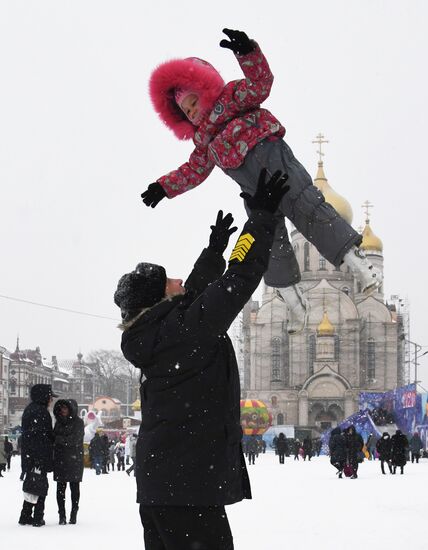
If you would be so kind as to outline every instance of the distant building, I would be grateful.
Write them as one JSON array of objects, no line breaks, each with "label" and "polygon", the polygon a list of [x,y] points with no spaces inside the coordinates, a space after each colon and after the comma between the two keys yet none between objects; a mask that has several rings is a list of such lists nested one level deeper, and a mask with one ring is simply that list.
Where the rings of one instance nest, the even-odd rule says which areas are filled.
[{"label": "distant building", "polygon": [[46,384],[51,384],[54,389],[59,392],[65,394],[67,393],[69,383],[67,374],[59,371],[56,359],[49,361],[42,357],[39,346],[34,350],[20,350],[18,337],[15,351],[9,354],[9,404],[8,402],[9,416],[8,421],[11,428],[20,424],[23,411],[28,404],[30,399],[30,389],[33,385],[41,383]]},{"label": "distant building", "polygon": [[[358,409],[358,396],[360,391],[383,391],[392,389],[404,383],[404,370],[403,323],[399,312],[385,301],[382,288],[368,298],[362,294],[360,285],[346,267],[336,268],[324,259],[311,243],[294,229],[291,234],[291,240],[302,274],[299,286],[310,304],[308,327],[299,333],[289,335],[287,331],[287,312],[285,304],[274,289],[265,286],[261,302],[251,301],[244,308],[240,345],[243,349],[244,373],[243,398],[261,399],[268,405],[275,424],[285,424],[312,430],[314,434],[337,424]],[[331,188],[324,173],[323,163],[320,159],[315,183],[323,193],[325,197],[348,222],[352,222],[352,209],[348,202]],[[372,230],[368,213],[369,206],[366,202],[367,212],[362,247],[373,264],[383,272],[383,243]]]},{"label": "distant building", "polygon": [[6,348],[0,347],[0,433],[4,433],[9,426],[9,376],[10,358]]}]

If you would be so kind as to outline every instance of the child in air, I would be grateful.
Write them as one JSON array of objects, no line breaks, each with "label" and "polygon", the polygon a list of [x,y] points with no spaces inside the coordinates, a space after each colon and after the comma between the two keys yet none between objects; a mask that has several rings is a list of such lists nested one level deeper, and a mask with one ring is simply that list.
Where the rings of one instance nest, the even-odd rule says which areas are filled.
[{"label": "child in air", "polygon": [[313,185],[311,177],[295,157],[284,139],[285,129],[271,112],[259,106],[269,95],[273,80],[269,66],[257,43],[249,38],[244,32],[224,29],[229,40],[221,40],[220,46],[232,50],[246,78],[225,84],[219,73],[207,62],[195,57],[167,61],[156,68],[150,78],[150,94],[153,105],[163,122],[182,140],[192,139],[195,147],[188,161],[151,184],[142,195],[144,203],[153,208],[165,197],[172,198],[194,188],[206,179],[216,165],[240,185],[242,198],[254,195],[260,171],[265,166],[270,177],[278,170],[287,173],[290,191],[284,195],[278,211],[278,222],[269,265],[264,277],[266,285],[277,288],[289,308],[290,317],[289,332],[296,332],[306,327],[308,304],[296,284],[300,281],[300,272],[286,229],[284,217],[289,218],[298,231],[319,250],[322,256],[335,266],[345,263],[360,281],[365,294],[371,294],[382,284],[381,276],[358,247],[362,238],[325,200],[321,192]]}]

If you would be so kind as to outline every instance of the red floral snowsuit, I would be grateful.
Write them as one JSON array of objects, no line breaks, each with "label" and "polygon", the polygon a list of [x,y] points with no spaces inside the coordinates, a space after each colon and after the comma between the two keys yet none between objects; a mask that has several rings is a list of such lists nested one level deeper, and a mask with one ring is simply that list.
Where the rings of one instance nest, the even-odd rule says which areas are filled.
[{"label": "red floral snowsuit", "polygon": [[243,190],[253,195],[256,189],[260,169],[266,167],[271,175],[277,170],[287,173],[290,190],[284,197],[278,210],[278,222],[268,270],[264,277],[267,285],[275,287],[287,287],[300,281],[300,270],[289,240],[284,218],[289,218],[297,229],[311,242],[328,261],[335,265],[340,265],[346,252],[361,242],[361,237],[324,199],[323,195],[313,184],[310,176],[281,138],[285,135],[285,129],[271,113],[259,106],[269,95],[274,77],[264,56],[256,43],[255,49],[247,55],[236,56],[246,78],[226,84],[212,109],[195,131],[193,139],[195,147],[187,163],[157,180],[170,198],[194,188],[204,181],[216,165],[237,182]]}]

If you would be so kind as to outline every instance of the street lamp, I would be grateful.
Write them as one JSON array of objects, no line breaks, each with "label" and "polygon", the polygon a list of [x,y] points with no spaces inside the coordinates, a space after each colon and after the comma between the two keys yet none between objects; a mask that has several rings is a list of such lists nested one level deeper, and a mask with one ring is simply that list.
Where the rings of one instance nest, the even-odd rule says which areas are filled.
[{"label": "street lamp", "polygon": [[417,375],[418,363],[418,359],[422,357],[427,354],[428,354],[428,350],[423,353],[419,356],[418,354],[423,348],[428,346],[423,346],[409,340],[404,340],[408,343],[414,346],[414,359],[415,379],[414,381],[415,385],[415,389],[417,392],[418,379]]}]

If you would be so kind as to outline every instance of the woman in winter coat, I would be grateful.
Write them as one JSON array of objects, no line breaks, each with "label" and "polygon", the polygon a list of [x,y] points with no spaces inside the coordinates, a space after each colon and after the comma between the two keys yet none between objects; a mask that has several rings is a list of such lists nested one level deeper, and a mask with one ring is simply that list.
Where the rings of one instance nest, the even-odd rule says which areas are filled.
[{"label": "woman in winter coat", "polygon": [[288,448],[288,443],[284,433],[281,432],[278,437],[277,442],[277,453],[279,457],[279,461],[280,465],[285,463],[285,455],[287,454]]},{"label": "woman in winter coat", "polygon": [[274,115],[260,106],[269,96],[274,78],[260,47],[243,32],[225,29],[223,31],[231,41],[222,40],[220,46],[232,50],[244,74],[244,79],[225,83],[215,68],[205,61],[195,57],[167,61],[153,71],[150,81],[150,93],[153,105],[162,121],[182,140],[193,139],[195,148],[187,162],[151,184],[142,196],[145,205],[154,207],[165,197],[172,198],[202,184],[216,165],[238,183],[242,191],[254,195],[260,168],[266,166],[271,176],[277,169],[288,174],[291,189],[288,197],[283,199],[277,212],[279,219],[271,252],[271,261],[264,278],[267,285],[278,288],[287,304],[300,321],[288,328],[291,333],[302,322],[306,324],[307,302],[296,285],[300,280],[299,267],[290,243],[283,216],[290,219],[294,225],[320,252],[329,262],[337,266],[344,262],[359,278],[366,293],[372,293],[381,283],[381,276],[358,248],[362,238],[324,199],[323,195],[313,184],[311,178],[284,141],[285,129]]},{"label": "woman in winter coat", "polygon": [[350,479],[354,479],[358,477],[357,472],[360,459],[360,454],[362,451],[364,444],[363,438],[361,436],[356,430],[354,425],[350,425],[344,432],[346,449],[347,453],[347,463],[352,467],[353,473]]},{"label": "woman in winter coat", "polygon": [[79,506],[80,492],[80,484],[83,474],[83,450],[84,424],[82,419],[78,415],[78,406],[76,400],[68,400],[60,399],[55,404],[53,413],[56,420],[54,431],[55,440],[54,443],[54,479],[57,483],[57,500],[60,525],[66,525],[65,497],[67,482],[70,486],[72,507],[69,522],[75,525]]},{"label": "woman in winter coat", "polygon": [[391,455],[391,459],[393,467],[393,474],[396,474],[397,467],[400,467],[400,473],[403,474],[404,472],[404,467],[407,461],[407,452],[409,445],[407,437],[400,430],[396,430],[396,433],[392,436],[391,441],[392,446]]},{"label": "woman in winter coat", "polygon": [[392,473],[391,456],[391,452],[392,444],[390,436],[388,432],[384,432],[381,438],[377,441],[376,445],[376,449],[378,453],[381,464],[381,468],[382,474],[385,474],[384,464],[387,463],[390,473]]},{"label": "woman in winter coat", "polygon": [[411,454],[411,460],[412,464],[416,459],[416,464],[417,462],[418,464],[421,453],[422,448],[423,450],[423,443],[420,436],[418,432],[415,432],[409,442],[409,446]]},{"label": "woman in winter coat", "polygon": [[342,478],[343,471],[346,461],[347,455],[347,451],[345,438],[338,426],[332,430],[329,442],[330,462],[337,470],[338,477]]},{"label": "woman in winter coat", "polygon": [[312,439],[308,437],[304,439],[303,444],[304,455],[303,458],[305,462],[306,458],[307,456],[310,462],[312,455],[313,450]]}]

